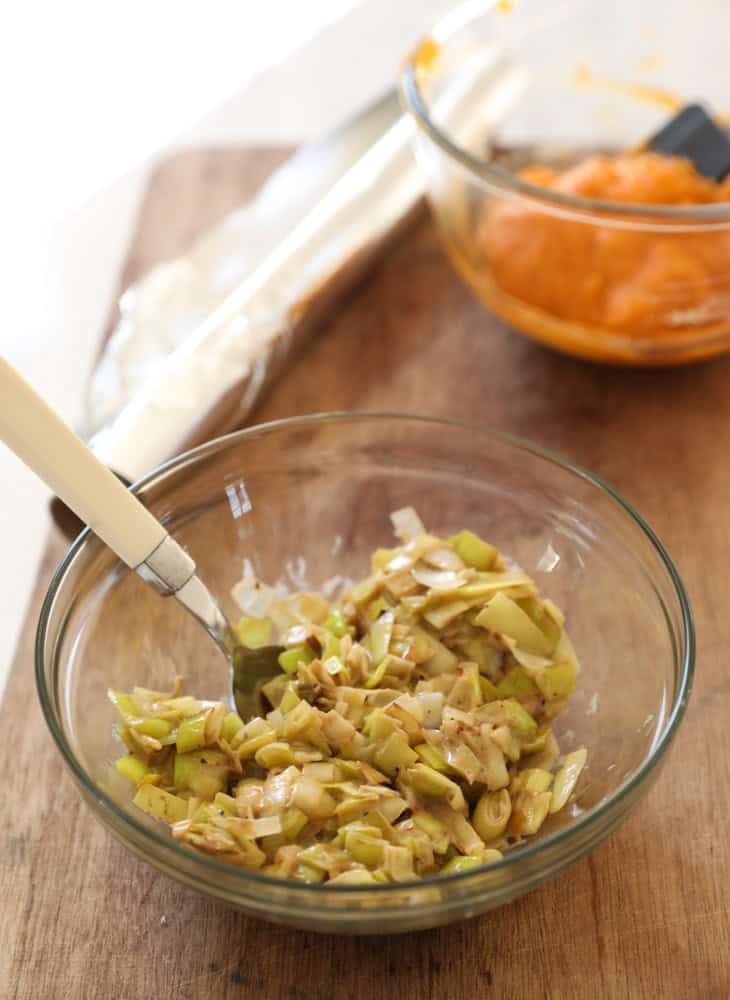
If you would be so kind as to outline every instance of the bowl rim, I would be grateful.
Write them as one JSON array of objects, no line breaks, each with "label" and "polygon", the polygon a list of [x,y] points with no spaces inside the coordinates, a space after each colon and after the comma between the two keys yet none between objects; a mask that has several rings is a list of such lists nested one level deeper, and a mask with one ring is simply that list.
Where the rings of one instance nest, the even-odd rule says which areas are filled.
[{"label": "bowl rim", "polygon": [[[521,437],[478,422],[413,413],[384,411],[333,411],[286,418],[265,422],[223,435],[169,459],[132,484],[130,490],[135,493],[163,481],[169,475],[209,455],[255,437],[287,429],[329,423],[401,421],[445,426],[487,436],[573,473],[605,494],[644,534],[663,565],[679,603],[685,647],[677,690],[660,737],[654,741],[644,762],[609,797],[574,820],[569,826],[530,843],[494,862],[445,876],[438,874],[402,883],[332,885],[304,883],[237,867],[185,847],[172,838],[146,825],[122,808],[95,783],[74,754],[54,710],[52,693],[46,684],[44,647],[47,627],[67,573],[93,533],[87,526],[77,537],[53,574],[40,612],[35,641],[35,673],[36,687],[44,718],[59,751],[84,793],[133,831],[151,848],[143,856],[152,862],[155,847],[170,851],[182,861],[199,863],[213,875],[223,875],[239,884],[283,887],[303,897],[314,894],[382,894],[465,884],[489,872],[507,871],[551,847],[565,847],[579,834],[599,825],[603,817],[645,783],[670,746],[685,712],[694,678],[696,640],[692,610],[682,579],[660,539],[640,514],[606,481],[564,456]],[[56,678],[55,663],[51,665],[51,680]],[[591,849],[584,847],[578,856]]]},{"label": "bowl rim", "polygon": [[419,55],[424,44],[433,43],[440,47],[447,45],[455,33],[475,22],[496,16],[497,0],[466,0],[442,15],[406,58],[401,68],[400,87],[402,102],[417,124],[448,157],[458,163],[481,184],[530,199],[563,214],[569,215],[578,221],[595,222],[592,216],[609,217],[601,220],[602,224],[610,224],[619,228],[638,228],[643,230],[680,231],[723,230],[722,222],[730,227],[730,202],[687,206],[653,205],[642,203],[624,203],[554,191],[524,180],[505,168],[474,155],[454,141],[448,132],[436,124],[431,114],[429,101],[425,96],[419,81]]}]

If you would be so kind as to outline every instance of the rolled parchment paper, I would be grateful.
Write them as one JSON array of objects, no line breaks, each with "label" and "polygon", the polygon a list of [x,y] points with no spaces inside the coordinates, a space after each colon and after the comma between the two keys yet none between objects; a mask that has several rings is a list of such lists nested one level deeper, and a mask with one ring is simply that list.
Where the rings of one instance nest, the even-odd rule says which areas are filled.
[{"label": "rolled parchment paper", "polygon": [[[400,117],[342,176],[231,294],[142,379],[129,399],[91,438],[91,447],[107,465],[132,482],[164,460],[201,441],[240,425],[260,394],[292,353],[309,335],[337,299],[349,290],[409,219],[422,194],[423,184],[410,149],[414,125],[409,118]],[[103,361],[96,378],[97,386],[106,374]],[[110,357],[116,346],[111,338]]]},{"label": "rolled parchment paper", "polygon": [[110,425],[146,382],[157,376],[170,355],[247,280],[255,269],[279,246],[348,171],[399,118],[401,108],[393,91],[318,142],[305,144],[270,177],[253,200],[238,209],[202,237],[184,256],[161,264],[125,291],[119,302],[117,323],[107,343],[88,386],[83,434],[88,438]]},{"label": "rolled parchment paper", "polygon": [[[164,461],[194,445],[241,426],[263,390],[271,384],[289,358],[421,210],[425,181],[411,150],[417,127],[412,118],[401,114],[395,90],[321,142],[304,147],[271,176],[256,198],[199,241],[187,256],[158,267],[124,293],[119,304],[119,318],[89,385],[84,435],[97,455],[122,479],[131,484]],[[438,113],[477,127],[483,114],[482,98],[494,65],[479,65],[464,75],[459,90],[439,98]],[[68,535],[80,527],[55,500],[53,516]]]}]

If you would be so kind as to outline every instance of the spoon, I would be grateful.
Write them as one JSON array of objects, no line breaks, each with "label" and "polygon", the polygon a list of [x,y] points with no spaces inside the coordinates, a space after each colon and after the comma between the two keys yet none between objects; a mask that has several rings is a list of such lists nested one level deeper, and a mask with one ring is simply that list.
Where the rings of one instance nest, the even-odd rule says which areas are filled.
[{"label": "spoon", "polygon": [[224,655],[230,667],[229,681],[238,713],[245,719],[258,712],[258,689],[263,682],[279,673],[278,657],[284,647],[271,645],[253,648],[242,645],[212,594],[197,574],[195,562],[147,509],[94,454],[5,359],[0,356],[0,439],[59,496],[72,511],[128,566],[163,596],[174,596],[202,625]]}]

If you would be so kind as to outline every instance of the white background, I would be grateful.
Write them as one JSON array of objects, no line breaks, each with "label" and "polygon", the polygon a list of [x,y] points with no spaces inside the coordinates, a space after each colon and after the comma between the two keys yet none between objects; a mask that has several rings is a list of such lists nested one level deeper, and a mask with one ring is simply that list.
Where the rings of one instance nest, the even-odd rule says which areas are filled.
[{"label": "white background", "polygon": [[[117,5],[79,0],[56,3],[25,0],[2,18],[0,65],[3,209],[0,242],[3,296],[0,350],[71,424],[79,420],[84,387],[130,235],[149,162],[176,147],[217,143],[294,142],[313,138],[383,91],[395,78],[402,55],[449,3],[445,0],[270,0],[262,3],[176,0],[130,1]],[[0,444],[0,694],[10,663],[47,530],[48,491]]]}]

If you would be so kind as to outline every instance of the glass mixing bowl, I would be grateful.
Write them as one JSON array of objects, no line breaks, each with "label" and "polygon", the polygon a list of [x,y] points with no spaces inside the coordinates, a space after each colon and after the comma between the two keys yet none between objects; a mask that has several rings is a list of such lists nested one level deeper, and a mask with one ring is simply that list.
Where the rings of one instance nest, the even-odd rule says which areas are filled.
[{"label": "glass mixing bowl", "polygon": [[610,4],[573,0],[546,4],[543,0],[470,0],[444,17],[404,64],[402,96],[416,123],[416,153],[425,173],[429,199],[450,260],[483,302],[515,329],[560,351],[593,360],[636,365],[676,364],[724,353],[730,349],[730,203],[688,204],[645,204],[661,198],[658,177],[643,174],[644,192],[633,205],[601,199],[593,177],[555,189],[546,174],[520,171],[535,163],[558,171],[575,166],[594,154],[638,150],[686,103],[699,100],[722,120],[730,109],[730,65],[723,47],[730,34],[730,5],[710,0],[615,0]]},{"label": "glass mixing bowl", "polygon": [[262,918],[312,929],[343,932],[386,933],[429,927],[478,913],[522,895],[591,850],[622,822],[646,792],[683,716],[692,679],[694,639],[689,604],[675,567],[655,535],[629,505],[595,477],[534,446],[475,425],[402,415],[342,414],[291,419],[253,428],[213,441],[166,464],[135,486],[137,494],[195,559],[201,575],[231,615],[236,613],[229,591],[242,575],[244,558],[264,580],[317,588],[336,575],[357,577],[367,571],[372,550],[391,542],[389,511],[413,503],[431,531],[447,534],[467,525],[516,559],[563,611],[582,666],[578,689],[555,728],[563,751],[585,745],[590,753],[572,805],[549,819],[538,837],[489,867],[406,884],[326,887],[286,881],[230,866],[180,845],[163,827],[131,805],[132,787],[116,774],[112,761],[124,750],[113,732],[115,713],[105,694],[109,687],[126,690],[137,684],[165,690],[181,672],[189,692],[212,699],[227,697],[226,665],[205,632],[174,600],[160,598],[88,531],[75,542],[53,579],[43,607],[37,637],[36,681],[47,724],[92,813],[124,844],[149,864],[191,887]]}]

